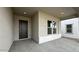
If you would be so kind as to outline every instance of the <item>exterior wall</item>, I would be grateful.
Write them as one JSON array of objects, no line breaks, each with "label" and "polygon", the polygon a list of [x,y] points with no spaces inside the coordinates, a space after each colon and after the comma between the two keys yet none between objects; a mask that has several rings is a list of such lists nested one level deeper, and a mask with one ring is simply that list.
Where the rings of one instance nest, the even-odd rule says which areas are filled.
[{"label": "exterior wall", "polygon": [[[79,18],[72,18],[74,19],[70,19],[62,21],[61,22],[61,30],[62,36],[66,37],[79,39]],[[69,24],[73,24],[72,27],[73,27],[72,32],[74,32],[70,34],[66,33],[66,25]]]},{"label": "exterior wall", "polygon": [[[60,29],[60,20],[46,13],[39,11],[39,43],[42,43],[50,41],[56,39],[61,38]],[[57,24],[57,33],[55,34],[51,34],[50,36],[47,32],[47,21],[50,20],[55,20]]]},{"label": "exterior wall", "polygon": [[15,15],[14,18],[14,39],[15,41],[19,40],[19,20],[23,20],[28,21],[28,38],[20,39],[22,40],[26,39],[30,39],[31,37],[31,19],[32,18],[23,16]]},{"label": "exterior wall", "polygon": [[[55,39],[61,38],[60,27],[60,20],[46,13],[39,11],[36,13],[30,18],[22,16],[19,16],[15,15],[14,17],[15,19],[14,24],[15,22],[14,29],[14,36],[15,34],[14,38],[15,40],[19,40],[19,20],[26,20],[27,21],[28,20],[29,21],[28,25],[29,23],[28,27],[30,28],[28,28],[29,32],[29,38],[31,38],[35,41],[40,44],[41,43],[47,42]],[[50,34],[52,35],[47,34],[47,21],[50,20],[55,20],[57,24],[57,33],[55,34]],[[26,38],[25,37],[25,39],[26,39]]]},{"label": "exterior wall", "polygon": [[0,6],[0,51],[8,51],[13,42],[13,17],[12,12],[10,8],[1,8]]},{"label": "exterior wall", "polygon": [[39,26],[38,21],[38,12],[34,14],[31,19],[32,21],[32,39],[38,43],[39,43],[38,32],[39,28],[38,30]]}]

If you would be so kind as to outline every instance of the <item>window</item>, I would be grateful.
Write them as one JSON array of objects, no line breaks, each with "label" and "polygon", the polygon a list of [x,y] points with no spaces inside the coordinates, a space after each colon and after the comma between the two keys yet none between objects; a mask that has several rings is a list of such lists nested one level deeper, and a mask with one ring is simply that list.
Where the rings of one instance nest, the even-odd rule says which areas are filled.
[{"label": "window", "polygon": [[66,24],[66,32],[68,33],[72,33],[72,24],[68,24],[67,26]]},{"label": "window", "polygon": [[48,24],[48,34],[53,34],[51,33],[56,34],[56,22],[54,21],[49,21],[47,22]]},{"label": "window", "polygon": [[52,21],[48,21],[48,34],[52,34]]}]

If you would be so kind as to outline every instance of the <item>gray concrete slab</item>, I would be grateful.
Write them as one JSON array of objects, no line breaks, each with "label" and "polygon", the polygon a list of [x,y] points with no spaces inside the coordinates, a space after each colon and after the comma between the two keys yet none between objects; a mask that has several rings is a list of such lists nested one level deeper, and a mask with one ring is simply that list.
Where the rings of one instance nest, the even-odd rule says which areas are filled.
[{"label": "gray concrete slab", "polygon": [[9,52],[78,52],[79,50],[79,42],[77,42],[74,38],[74,40],[66,38],[61,38],[59,39],[53,40],[42,44],[38,44],[33,41],[34,40],[28,39],[30,40],[17,41],[13,43],[11,47]]}]

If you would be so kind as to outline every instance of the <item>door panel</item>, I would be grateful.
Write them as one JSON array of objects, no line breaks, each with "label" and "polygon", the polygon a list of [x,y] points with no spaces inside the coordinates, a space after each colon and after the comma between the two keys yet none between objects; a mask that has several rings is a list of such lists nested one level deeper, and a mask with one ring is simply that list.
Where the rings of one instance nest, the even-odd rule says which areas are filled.
[{"label": "door panel", "polygon": [[19,39],[28,38],[28,21],[19,20]]}]

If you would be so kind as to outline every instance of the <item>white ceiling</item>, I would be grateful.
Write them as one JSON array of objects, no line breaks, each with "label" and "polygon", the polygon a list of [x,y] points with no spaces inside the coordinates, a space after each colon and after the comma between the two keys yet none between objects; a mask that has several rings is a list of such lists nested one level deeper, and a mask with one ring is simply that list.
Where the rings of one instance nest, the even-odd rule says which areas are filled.
[{"label": "white ceiling", "polygon": [[[74,11],[75,8],[69,7],[14,7],[13,10],[14,13],[17,14],[23,15],[25,11],[26,12],[28,13],[25,15],[31,16],[36,12],[40,10],[55,16],[58,17],[64,17],[72,15],[77,13],[75,9]],[[64,14],[60,14],[63,12],[64,12]]]}]

